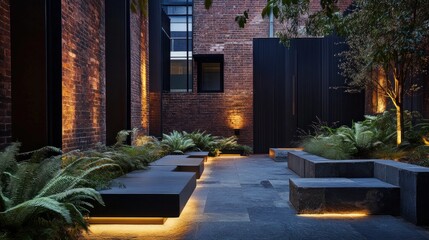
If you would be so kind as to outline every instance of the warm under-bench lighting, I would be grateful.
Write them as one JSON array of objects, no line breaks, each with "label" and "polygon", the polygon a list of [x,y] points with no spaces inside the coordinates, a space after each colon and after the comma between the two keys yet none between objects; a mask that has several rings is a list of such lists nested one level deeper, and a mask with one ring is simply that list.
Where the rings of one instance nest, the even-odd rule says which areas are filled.
[{"label": "warm under-bench lighting", "polygon": [[312,214],[299,214],[297,215],[301,217],[316,218],[360,218],[368,216],[368,213],[364,212],[349,212],[347,213],[330,213]]},{"label": "warm under-bench lighting", "polygon": [[140,217],[91,217],[87,219],[90,224],[164,224],[167,219],[168,218],[160,218]]}]

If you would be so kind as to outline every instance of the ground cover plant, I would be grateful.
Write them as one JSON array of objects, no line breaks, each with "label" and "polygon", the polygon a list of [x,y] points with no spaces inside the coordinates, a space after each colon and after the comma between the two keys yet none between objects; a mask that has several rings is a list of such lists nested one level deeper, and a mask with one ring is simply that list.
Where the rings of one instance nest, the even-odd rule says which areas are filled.
[{"label": "ground cover plant", "polygon": [[[45,158],[47,147],[28,154],[30,158],[20,162],[16,161],[19,149],[19,144],[15,143],[0,153],[0,239],[76,239],[80,234],[82,230],[87,230],[87,224],[84,217],[95,202],[103,204],[101,197],[97,191],[89,187],[87,181],[94,172],[104,168],[116,167],[113,161],[104,158],[94,159],[87,157],[80,157],[67,166],[62,166],[61,155]],[[56,153],[62,153],[57,148]]]},{"label": "ground cover plant", "polygon": [[419,113],[406,111],[404,115],[404,140],[402,144],[398,146],[396,144],[396,116],[394,111],[387,111],[381,114],[370,116],[365,116],[365,120],[352,123],[351,127],[345,126],[335,127],[319,122],[312,125],[313,130],[301,136],[301,144],[305,151],[331,159],[352,159],[378,158],[399,160],[427,166],[429,154],[429,147],[426,140],[429,133],[429,120],[423,118]]},{"label": "ground cover plant", "polygon": [[244,155],[248,155],[252,153],[252,149],[247,146],[238,144],[238,138],[235,136],[226,137],[214,136],[204,131],[197,130],[189,133],[185,131],[182,132],[174,131],[168,134],[163,134],[163,138],[161,142],[170,154],[183,154],[187,151],[208,151],[210,156],[219,156],[223,151],[226,152],[237,151]]},{"label": "ground cover plant", "polygon": [[164,151],[161,145],[156,139],[147,137],[145,141],[140,138],[137,146],[130,146],[125,144],[126,139],[136,131],[122,131],[118,133],[116,144],[109,147],[99,144],[96,148],[84,151],[76,150],[63,154],[59,148],[47,147],[28,153],[19,153],[19,143],[14,143],[0,153],[0,239],[76,239],[80,238],[82,231],[88,231],[88,225],[85,217],[90,211],[94,204],[104,204],[96,189],[107,188],[112,184],[112,179],[134,170],[147,168],[148,164],[164,155]]}]

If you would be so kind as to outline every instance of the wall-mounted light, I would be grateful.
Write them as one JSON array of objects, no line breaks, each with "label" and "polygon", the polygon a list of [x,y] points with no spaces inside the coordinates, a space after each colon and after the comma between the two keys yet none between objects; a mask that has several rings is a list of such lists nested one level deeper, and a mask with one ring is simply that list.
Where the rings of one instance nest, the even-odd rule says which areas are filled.
[{"label": "wall-mounted light", "polygon": [[234,134],[235,136],[239,136],[240,134],[240,129],[234,129]]}]

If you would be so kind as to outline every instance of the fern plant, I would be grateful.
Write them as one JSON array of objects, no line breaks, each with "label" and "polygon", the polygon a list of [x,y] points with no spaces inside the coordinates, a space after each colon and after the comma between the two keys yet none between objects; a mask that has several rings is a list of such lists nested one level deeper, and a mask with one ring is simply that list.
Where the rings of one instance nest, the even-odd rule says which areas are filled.
[{"label": "fern plant", "polygon": [[193,149],[195,145],[192,139],[184,137],[183,134],[177,131],[174,131],[169,134],[163,134],[163,138],[161,142],[163,146],[167,147],[166,148],[169,153],[180,154],[184,154],[185,151]]},{"label": "fern plant", "polygon": [[97,191],[92,188],[87,187],[88,183],[87,179],[95,172],[108,167],[116,166],[110,159],[102,158],[97,159],[85,157],[80,158],[62,168],[61,155],[45,159],[43,154],[35,152],[29,160],[18,163],[16,159],[20,144],[14,143],[0,154],[0,236],[4,239],[76,239],[76,235],[82,230],[87,230],[87,224],[84,217],[95,202],[103,204],[101,197]]},{"label": "fern plant", "polygon": [[185,131],[182,133],[185,138],[190,139],[193,141],[197,149],[201,151],[209,151],[213,149],[214,145],[216,145],[216,141],[220,138],[209,134],[204,131],[197,130],[190,133],[185,132]]}]

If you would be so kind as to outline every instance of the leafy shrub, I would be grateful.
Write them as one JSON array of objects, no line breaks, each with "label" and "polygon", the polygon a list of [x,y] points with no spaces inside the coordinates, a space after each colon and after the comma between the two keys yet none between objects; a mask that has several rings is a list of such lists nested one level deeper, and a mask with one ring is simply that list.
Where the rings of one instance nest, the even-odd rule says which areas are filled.
[{"label": "leafy shrub", "polygon": [[88,178],[93,173],[101,169],[116,166],[110,159],[95,159],[84,157],[77,159],[72,163],[62,168],[61,155],[48,158],[43,154],[44,150],[35,151],[30,159],[17,163],[16,158],[20,144],[14,143],[0,154],[0,236],[4,239],[76,239],[82,230],[87,230],[87,224],[83,215],[88,213],[94,202],[103,203],[101,197],[97,191],[88,187]]},{"label": "leafy shrub", "polygon": [[373,116],[366,116],[363,121],[353,123],[352,127],[342,126],[337,128],[331,127],[320,121],[312,125],[313,131],[310,133],[304,133],[302,137],[301,143],[305,151],[331,159],[366,158],[400,159],[405,161],[418,162],[423,159],[427,158],[428,148],[422,146],[423,142],[423,138],[429,131],[429,122],[416,112],[405,111],[404,118],[405,141],[400,147],[396,146],[396,117],[394,111],[387,111],[381,114]]},{"label": "leafy shrub", "polygon": [[185,132],[185,131],[182,133],[184,138],[191,139],[195,145],[196,149],[202,151],[209,151],[213,150],[214,147],[218,138],[218,137],[212,135],[205,132],[206,131],[200,132],[202,131],[198,130],[190,133]]},{"label": "leafy shrub", "polygon": [[329,136],[318,136],[314,138],[308,138],[302,142],[305,151],[317,155],[330,159],[344,159],[351,158],[357,151],[356,147],[351,142],[345,141],[341,136],[335,135]]},{"label": "leafy shrub", "polygon": [[241,151],[244,155],[248,155],[252,153],[252,149],[248,146],[237,144],[237,137],[233,136],[225,138],[225,137],[214,136],[203,131],[198,130],[190,133],[184,131],[182,132],[174,131],[169,134],[165,134],[161,144],[166,147],[167,151],[171,154],[171,153],[178,154],[184,154],[185,151],[195,150],[200,151],[208,151],[210,156],[218,156],[224,151]]},{"label": "leafy shrub", "polygon": [[391,160],[401,160],[405,159],[408,155],[408,151],[406,151],[403,149],[399,148],[395,145],[393,144],[389,144],[391,145],[382,145],[376,149],[368,155],[369,158],[373,158]]},{"label": "leafy shrub", "polygon": [[165,146],[168,152],[169,153],[180,154],[184,154],[185,151],[193,149],[195,145],[192,139],[184,137],[185,136],[181,133],[177,131],[174,131],[169,134],[163,134],[163,138],[161,142],[163,146]]},{"label": "leafy shrub", "polygon": [[408,156],[409,161],[415,163],[419,164],[423,163],[425,166],[424,162],[429,160],[429,146],[425,145],[421,145],[413,149]]}]

